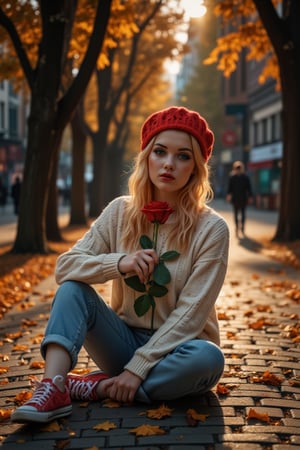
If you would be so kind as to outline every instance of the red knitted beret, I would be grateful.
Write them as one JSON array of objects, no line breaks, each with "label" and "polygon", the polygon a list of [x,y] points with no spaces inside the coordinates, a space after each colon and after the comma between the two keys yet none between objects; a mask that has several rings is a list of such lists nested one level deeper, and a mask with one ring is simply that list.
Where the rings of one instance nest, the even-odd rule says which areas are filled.
[{"label": "red knitted beret", "polygon": [[207,162],[211,155],[214,141],[214,133],[210,130],[206,121],[199,113],[189,110],[184,107],[179,107],[173,106],[157,112],[149,116],[144,123],[141,130],[141,150],[143,150],[154,136],[165,130],[172,129],[183,131],[188,133],[195,137],[200,146],[202,154],[206,162]]}]

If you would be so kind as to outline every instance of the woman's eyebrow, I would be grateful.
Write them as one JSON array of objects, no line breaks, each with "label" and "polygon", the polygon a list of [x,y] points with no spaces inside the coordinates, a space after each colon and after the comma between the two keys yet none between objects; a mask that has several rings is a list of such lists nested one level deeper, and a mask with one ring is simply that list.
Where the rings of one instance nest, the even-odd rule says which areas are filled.
[{"label": "woman's eyebrow", "polygon": [[[179,151],[187,151],[192,152],[192,149],[190,148],[185,147],[177,149]],[[168,148],[167,146],[162,144],[158,142],[155,142],[154,146],[156,146],[157,145],[166,149]]]}]

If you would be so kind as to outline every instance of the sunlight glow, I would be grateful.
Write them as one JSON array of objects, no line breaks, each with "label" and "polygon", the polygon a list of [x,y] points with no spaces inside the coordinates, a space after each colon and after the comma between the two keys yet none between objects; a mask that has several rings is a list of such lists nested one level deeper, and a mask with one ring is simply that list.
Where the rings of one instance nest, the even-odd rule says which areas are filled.
[{"label": "sunlight glow", "polygon": [[185,10],[186,14],[189,18],[198,18],[204,16],[207,10],[206,6],[204,4],[204,0],[181,0],[181,5],[184,10]]},{"label": "sunlight glow", "polygon": [[180,64],[178,60],[175,60],[167,59],[164,64],[165,69],[167,72],[171,77],[178,74],[180,69]]},{"label": "sunlight glow", "polygon": [[[180,0],[181,7],[184,11],[184,25],[178,31],[176,34],[176,39],[183,44],[187,43],[189,22],[191,18],[199,18],[203,17],[206,13],[207,9],[204,3],[205,0]],[[180,71],[180,62],[175,58],[168,58],[165,62],[164,66],[167,74],[172,81]]]}]

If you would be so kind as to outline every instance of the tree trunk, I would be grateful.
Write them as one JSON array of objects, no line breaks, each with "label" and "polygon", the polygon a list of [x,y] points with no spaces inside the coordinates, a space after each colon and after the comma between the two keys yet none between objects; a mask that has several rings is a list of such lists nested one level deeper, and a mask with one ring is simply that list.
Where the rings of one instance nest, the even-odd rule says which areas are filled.
[{"label": "tree trunk", "polygon": [[[63,240],[59,226],[58,219],[58,191],[56,182],[57,180],[57,173],[58,165],[55,160],[50,179],[49,192],[47,204],[46,215],[46,237],[48,241],[57,242],[61,242]],[[56,159],[58,159],[58,155],[57,153]]]},{"label": "tree trunk", "polygon": [[51,172],[46,212],[46,239],[50,241],[56,242],[60,242],[63,240],[59,226],[58,219],[58,200],[57,177],[58,170],[59,152],[62,138],[63,128],[55,131],[55,143],[52,148],[53,154],[53,166]]},{"label": "tree trunk", "polygon": [[72,139],[72,174],[71,197],[71,204],[70,225],[87,225],[85,206],[86,199],[85,178],[85,149],[87,137],[82,124],[82,120],[80,116],[81,112],[82,102],[76,110],[71,121]]},{"label": "tree trunk", "polygon": [[99,131],[93,135],[92,139],[93,147],[93,179],[90,186],[90,198],[89,213],[89,217],[94,218],[98,216],[102,210],[104,206],[105,202],[105,196],[104,192],[105,186],[105,177],[110,174],[107,174],[107,161],[105,148],[103,148],[101,136]]},{"label": "tree trunk", "polygon": [[299,125],[300,105],[300,88],[299,84],[300,74],[300,30],[299,26],[300,14],[300,0],[282,0],[282,19],[277,13],[272,1],[253,0],[272,44],[278,60],[282,90],[282,97],[283,109],[282,118],[283,140],[284,144],[281,177],[281,183],[279,217],[274,240],[281,241],[292,241],[300,238],[300,211],[299,206],[300,178],[299,174],[300,162],[300,129]]},{"label": "tree trunk", "polygon": [[48,246],[46,240],[46,210],[49,191],[51,173],[56,156],[52,154],[56,143],[56,134],[53,130],[54,108],[45,104],[44,100],[37,96],[32,96],[31,112],[28,123],[28,143],[26,156],[24,176],[22,184],[20,207],[17,234],[13,249],[14,252],[35,252],[44,253],[48,252]]},{"label": "tree trunk", "polygon": [[117,148],[112,148],[111,145],[108,154],[108,172],[110,175],[106,180],[106,186],[105,190],[106,198],[106,203],[110,202],[110,201],[123,193],[123,180],[122,176],[123,158],[124,153],[123,149]]},{"label": "tree trunk", "polygon": [[93,71],[102,46],[110,14],[111,0],[105,0],[97,3],[95,20],[88,47],[77,75],[65,94],[61,96],[62,71],[64,67],[66,51],[69,47],[69,38],[77,3],[73,0],[47,0],[40,2],[42,26],[42,38],[39,44],[39,50],[38,59],[34,71],[23,55],[19,40],[15,38],[16,34],[11,31],[15,31],[9,20],[6,21],[18,54],[23,63],[23,67],[31,90],[31,102],[30,115],[28,123],[28,139],[24,175],[22,187],[18,227],[16,239],[13,248],[14,252],[46,253],[48,249],[46,237],[46,210],[52,171],[57,160],[58,145],[62,132],[69,121],[84,92]]},{"label": "tree trunk", "polygon": [[300,167],[300,129],[299,125],[300,107],[300,55],[298,59],[286,58],[285,64],[281,66],[282,95],[283,107],[282,119],[284,148],[283,153],[281,183],[281,194],[279,216],[276,232],[274,240],[283,241],[292,241],[300,238],[300,212],[299,203],[300,181],[299,171]]},{"label": "tree trunk", "polygon": [[[65,39],[65,34],[70,25],[70,13],[72,9],[72,4],[70,0],[62,2],[58,0],[41,2],[41,14],[43,33],[39,48],[38,60],[31,86],[31,105],[28,123],[28,142],[26,154],[24,177],[21,194],[20,211],[17,234],[13,249],[16,252],[35,252],[44,253],[48,251],[46,236],[46,211],[52,172],[58,158],[58,150],[63,128],[62,124],[57,125],[57,102],[61,80]],[[68,21],[61,19],[68,17]]]}]

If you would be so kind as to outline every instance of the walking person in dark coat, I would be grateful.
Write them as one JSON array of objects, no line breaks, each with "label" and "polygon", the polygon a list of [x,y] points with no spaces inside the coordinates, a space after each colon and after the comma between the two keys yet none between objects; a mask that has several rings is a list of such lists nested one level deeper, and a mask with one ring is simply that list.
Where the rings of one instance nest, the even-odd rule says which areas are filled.
[{"label": "walking person in dark coat", "polygon": [[19,205],[21,189],[21,180],[19,176],[17,176],[11,188],[11,195],[13,199],[14,207],[14,211],[17,216],[19,212]]},{"label": "walking person in dark coat", "polygon": [[0,205],[3,209],[3,211],[7,202],[7,189],[3,181],[2,182],[2,178],[0,178]]},{"label": "walking person in dark coat", "polygon": [[239,234],[239,229],[244,236],[245,231],[246,209],[247,205],[253,201],[253,196],[251,184],[250,180],[248,176],[244,170],[244,164],[240,161],[234,161],[232,171],[229,180],[226,200],[232,203],[237,237]]}]

